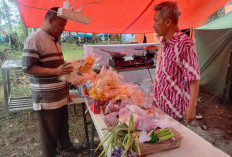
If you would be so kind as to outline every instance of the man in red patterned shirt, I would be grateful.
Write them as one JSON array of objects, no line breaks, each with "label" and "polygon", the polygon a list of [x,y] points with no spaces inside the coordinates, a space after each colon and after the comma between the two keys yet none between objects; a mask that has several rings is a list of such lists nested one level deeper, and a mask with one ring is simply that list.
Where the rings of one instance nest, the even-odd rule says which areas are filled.
[{"label": "man in red patterned shirt", "polygon": [[159,4],[155,6],[154,26],[153,26],[156,31],[157,35],[163,37],[159,48],[157,60],[157,66],[155,75],[155,79],[153,84],[154,94],[154,105],[162,110],[174,118],[179,119],[184,118],[186,124],[191,123],[190,122],[195,119],[195,112],[197,103],[197,99],[199,87],[200,74],[198,61],[194,43],[192,39],[188,36],[181,32],[178,28],[178,21],[180,14],[179,10],[175,2],[166,1]]}]

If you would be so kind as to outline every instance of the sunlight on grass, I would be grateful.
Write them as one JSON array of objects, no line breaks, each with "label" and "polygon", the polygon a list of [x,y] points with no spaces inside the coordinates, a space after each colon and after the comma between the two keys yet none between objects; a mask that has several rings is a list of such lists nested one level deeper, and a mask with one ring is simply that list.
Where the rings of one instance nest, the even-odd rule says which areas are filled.
[{"label": "sunlight on grass", "polygon": [[67,61],[73,59],[77,60],[78,59],[82,58],[83,52],[83,47],[80,47],[73,43],[74,44],[68,43],[62,43],[62,45],[61,45],[64,57],[65,60]]}]

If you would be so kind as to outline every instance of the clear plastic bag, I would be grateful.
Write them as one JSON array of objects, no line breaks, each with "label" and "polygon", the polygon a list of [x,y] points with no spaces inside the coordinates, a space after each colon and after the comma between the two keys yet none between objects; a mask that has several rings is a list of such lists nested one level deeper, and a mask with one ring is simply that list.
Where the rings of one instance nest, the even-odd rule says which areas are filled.
[{"label": "clear plastic bag", "polygon": [[145,109],[151,108],[153,104],[153,94],[154,96],[153,91],[152,84],[149,84],[147,87],[145,101],[144,105]]},{"label": "clear plastic bag", "polygon": [[120,103],[114,100],[111,100],[106,107],[104,114],[106,115],[107,114],[114,112],[119,111],[120,107]]},{"label": "clear plastic bag", "polygon": [[73,71],[69,74],[67,75],[63,75],[59,77],[60,80],[65,81],[72,83],[73,83],[73,80],[76,75],[77,75],[78,69],[83,61],[82,59],[78,60],[71,60],[67,62],[71,63],[72,67],[73,67]]}]

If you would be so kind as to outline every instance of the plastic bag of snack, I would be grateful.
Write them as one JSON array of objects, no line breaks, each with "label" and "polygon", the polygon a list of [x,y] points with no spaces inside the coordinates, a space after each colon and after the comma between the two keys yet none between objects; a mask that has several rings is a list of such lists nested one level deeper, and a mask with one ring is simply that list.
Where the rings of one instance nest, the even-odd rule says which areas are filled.
[{"label": "plastic bag of snack", "polygon": [[89,52],[88,53],[85,59],[83,59],[83,61],[78,69],[78,72],[81,73],[87,73],[91,71],[94,64],[95,63],[97,63],[100,58],[100,56],[95,53],[91,51]]},{"label": "plastic bag of snack", "polygon": [[96,79],[97,75],[94,71],[90,71],[89,73],[84,73],[79,75],[75,75],[72,81],[72,84],[77,86],[78,85],[83,85],[87,83],[88,81],[94,83]]},{"label": "plastic bag of snack", "polygon": [[95,59],[91,57],[90,58],[89,56],[85,58],[81,63],[80,67],[78,68],[78,72],[81,73],[86,73],[90,72],[90,69],[91,71],[93,64],[94,66]]},{"label": "plastic bag of snack", "polygon": [[71,63],[72,67],[73,67],[73,71],[69,74],[67,75],[63,75],[59,77],[60,80],[65,81],[72,83],[75,76],[77,75],[78,69],[83,61],[81,59],[79,60],[71,60],[67,62]]}]

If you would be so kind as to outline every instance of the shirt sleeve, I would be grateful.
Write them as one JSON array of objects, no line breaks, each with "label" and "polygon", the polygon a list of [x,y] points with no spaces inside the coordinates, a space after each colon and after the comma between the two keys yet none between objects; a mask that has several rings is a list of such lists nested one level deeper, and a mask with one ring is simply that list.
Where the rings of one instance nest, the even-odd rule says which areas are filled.
[{"label": "shirt sleeve", "polygon": [[40,56],[39,49],[36,42],[35,43],[35,39],[31,38],[27,40],[26,41],[24,45],[23,53],[22,58],[22,70],[25,72],[29,71],[33,66],[38,64]]},{"label": "shirt sleeve", "polygon": [[195,44],[193,43],[187,43],[189,44],[185,44],[183,51],[183,68],[184,80],[187,81],[196,80],[200,80],[200,75],[199,64],[197,56],[197,53],[195,48]]}]

